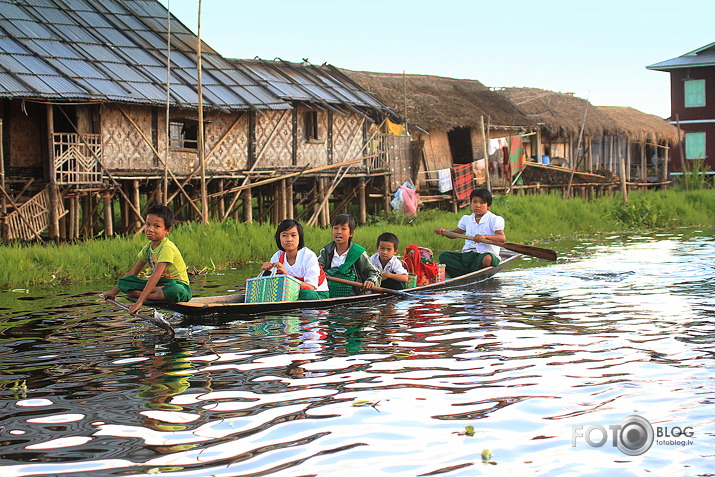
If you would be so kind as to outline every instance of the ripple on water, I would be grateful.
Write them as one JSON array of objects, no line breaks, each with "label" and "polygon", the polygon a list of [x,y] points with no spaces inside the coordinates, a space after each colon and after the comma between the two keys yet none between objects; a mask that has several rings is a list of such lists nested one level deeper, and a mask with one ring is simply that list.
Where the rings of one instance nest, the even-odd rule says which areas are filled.
[{"label": "ripple on water", "polygon": [[[711,237],[672,235],[609,236],[572,250],[561,263],[507,271],[475,288],[404,301],[387,300],[374,305],[263,317],[219,325],[180,328],[175,341],[158,340],[146,324],[115,315],[81,295],[64,297],[72,306],[14,314],[1,350],[0,369],[9,380],[3,388],[3,476],[50,475],[141,475],[173,472],[177,475],[417,475],[539,474],[670,475],[712,472],[715,428],[709,409],[715,389],[712,378],[715,347],[713,256],[715,242]],[[626,456],[613,446],[589,447],[582,438],[572,445],[574,426],[615,425],[631,413],[644,416],[655,426],[694,426],[694,445],[670,446],[656,442],[643,456]],[[236,279],[227,272],[206,293],[235,287]],[[496,466],[483,464],[480,455],[483,449],[491,449]],[[26,318],[43,326],[28,328]]]}]

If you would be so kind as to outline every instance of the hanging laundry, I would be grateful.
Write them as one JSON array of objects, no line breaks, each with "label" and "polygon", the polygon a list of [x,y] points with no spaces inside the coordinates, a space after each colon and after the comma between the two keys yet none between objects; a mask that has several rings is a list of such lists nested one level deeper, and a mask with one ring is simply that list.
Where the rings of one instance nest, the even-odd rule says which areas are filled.
[{"label": "hanging laundry", "polygon": [[527,157],[524,145],[520,137],[512,137],[509,152],[508,174],[509,178],[512,178],[523,171],[526,166],[526,161]]},{"label": "hanging laundry", "polygon": [[451,172],[449,168],[445,168],[447,169],[442,169],[438,171],[438,185],[440,193],[444,193],[450,191],[453,187],[452,185]]},{"label": "hanging laundry", "polygon": [[493,138],[488,140],[488,146],[487,150],[489,156],[493,154],[500,148],[499,143],[499,139],[497,138]]},{"label": "hanging laundry", "polygon": [[416,216],[420,196],[416,191],[414,185],[411,180],[408,179],[398,188],[394,195],[393,199],[390,203],[393,209],[402,209],[406,215]]},{"label": "hanging laundry", "polygon": [[404,133],[403,125],[398,123],[394,123],[388,119],[386,119],[386,126],[387,132],[388,134],[399,135],[403,135]]},{"label": "hanging laundry", "polygon": [[474,187],[475,177],[472,163],[454,166],[451,168],[452,176],[452,183],[454,191],[460,207],[469,203],[469,197]]}]

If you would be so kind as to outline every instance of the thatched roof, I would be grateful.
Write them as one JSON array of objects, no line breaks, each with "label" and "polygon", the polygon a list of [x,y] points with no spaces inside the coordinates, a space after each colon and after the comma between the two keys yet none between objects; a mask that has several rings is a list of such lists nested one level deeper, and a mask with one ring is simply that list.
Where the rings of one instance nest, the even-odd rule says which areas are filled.
[{"label": "thatched roof", "polygon": [[535,125],[535,121],[530,120],[505,97],[494,92],[476,80],[455,79],[428,75],[409,75],[341,70],[348,76],[381,102],[399,113],[404,115],[406,97],[408,120],[428,130],[449,130],[456,127],[480,127],[482,116],[486,123],[488,116],[493,127],[505,127],[522,126],[528,128]]},{"label": "thatched roof", "polygon": [[[528,117],[542,125],[542,130],[554,136],[578,135],[583,122],[584,125],[584,134],[590,136],[599,136],[611,131],[612,125],[612,120],[607,114],[583,99],[570,94],[557,92],[535,88],[523,88],[516,87],[500,89],[496,92],[507,98]],[[584,123],[584,111],[587,115]]]},{"label": "thatched roof", "polygon": [[655,142],[666,141],[673,144],[678,143],[678,135],[677,128],[658,116],[644,113],[630,107],[610,106],[600,106],[598,108],[606,113],[612,120],[619,133],[626,135],[631,141],[646,142]]}]

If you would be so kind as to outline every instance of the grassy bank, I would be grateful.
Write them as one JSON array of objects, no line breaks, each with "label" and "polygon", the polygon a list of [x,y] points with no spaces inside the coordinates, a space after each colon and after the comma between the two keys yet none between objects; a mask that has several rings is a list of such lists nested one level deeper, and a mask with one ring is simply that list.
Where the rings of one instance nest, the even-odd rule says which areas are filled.
[{"label": "grassy bank", "polygon": [[[618,198],[602,198],[591,201],[577,199],[563,200],[560,195],[522,196],[496,196],[491,210],[506,219],[506,235],[510,242],[543,245],[552,239],[635,230],[652,230],[692,226],[715,226],[715,190],[702,190],[687,192],[669,190],[633,194],[625,207]],[[75,282],[94,279],[119,277],[135,264],[137,251],[147,241],[143,236],[91,240],[79,243],[36,245],[13,244],[0,246],[0,290],[40,284]],[[187,263],[194,270],[222,268],[237,264],[267,260],[277,248],[273,239],[275,228],[265,224],[249,224],[226,221],[205,226],[194,223],[179,224],[169,236],[180,249]],[[393,213],[370,218],[370,224],[357,228],[355,241],[373,252],[376,238],[381,232],[390,231],[399,236],[402,247],[414,243],[431,248],[435,251],[460,249],[462,242],[449,240],[431,233],[435,226],[454,228],[462,214],[470,213],[467,207],[457,214],[433,210],[423,211],[415,218]],[[331,239],[329,229],[306,228],[306,244],[316,252]]]}]

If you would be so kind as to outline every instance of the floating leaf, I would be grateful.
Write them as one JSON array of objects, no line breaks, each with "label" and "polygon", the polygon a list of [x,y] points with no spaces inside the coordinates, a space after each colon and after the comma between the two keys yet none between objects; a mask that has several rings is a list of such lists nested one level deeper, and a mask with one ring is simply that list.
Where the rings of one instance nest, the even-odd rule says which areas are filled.
[{"label": "floating leaf", "polygon": [[486,463],[490,461],[493,455],[492,451],[488,449],[483,449],[482,453],[481,454],[482,461]]},{"label": "floating leaf", "polygon": [[16,288],[16,289],[9,290],[12,292],[19,293],[29,293],[29,289]]},{"label": "floating leaf", "polygon": [[475,430],[473,426],[470,425],[465,427],[465,431],[464,434],[470,437],[473,437],[475,434]]}]

